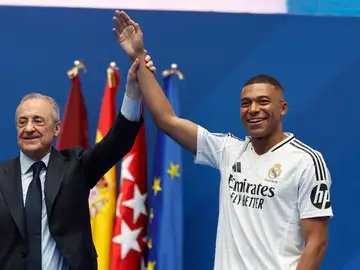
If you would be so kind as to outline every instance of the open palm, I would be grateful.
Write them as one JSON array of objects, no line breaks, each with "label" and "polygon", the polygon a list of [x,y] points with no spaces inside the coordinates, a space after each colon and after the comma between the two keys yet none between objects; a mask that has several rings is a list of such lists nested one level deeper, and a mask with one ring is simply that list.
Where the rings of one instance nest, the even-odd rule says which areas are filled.
[{"label": "open palm", "polygon": [[113,28],[113,32],[117,38],[120,45],[130,58],[135,58],[139,53],[143,53],[144,49],[143,35],[139,25],[134,22],[125,12],[121,11],[116,11],[116,16],[112,18],[116,25],[116,28]]}]

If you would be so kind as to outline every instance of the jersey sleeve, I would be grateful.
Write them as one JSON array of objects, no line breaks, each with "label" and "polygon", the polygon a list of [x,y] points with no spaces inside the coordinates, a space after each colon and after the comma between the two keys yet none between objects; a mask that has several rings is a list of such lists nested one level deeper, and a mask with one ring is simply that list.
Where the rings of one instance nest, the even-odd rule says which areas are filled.
[{"label": "jersey sleeve", "polygon": [[333,215],[330,196],[331,176],[330,173],[322,156],[318,151],[316,156],[313,156],[314,159],[306,165],[301,178],[298,191],[298,197],[297,201],[300,214],[300,219],[312,218],[319,217],[332,217]]},{"label": "jersey sleeve", "polygon": [[203,127],[198,126],[197,139],[197,149],[195,159],[195,163],[198,164],[207,165],[213,167],[217,169],[221,169],[223,156],[223,151],[225,147],[228,136],[228,134],[215,133],[211,133]]}]

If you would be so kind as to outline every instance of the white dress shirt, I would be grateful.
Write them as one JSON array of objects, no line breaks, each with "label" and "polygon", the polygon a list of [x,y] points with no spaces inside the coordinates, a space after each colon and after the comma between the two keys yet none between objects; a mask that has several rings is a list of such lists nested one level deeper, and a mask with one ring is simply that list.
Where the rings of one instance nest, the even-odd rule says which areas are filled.
[{"label": "white dress shirt", "polygon": [[[51,235],[49,230],[44,191],[46,171],[49,163],[50,153],[49,153],[41,159],[44,162],[45,166],[40,172],[40,176],[42,195],[42,219],[41,223],[42,241],[41,249],[42,251],[42,270],[70,270],[71,268],[65,260]],[[35,161],[26,156],[23,152],[20,152],[21,179],[22,181],[23,198],[24,206],[26,201],[27,192],[30,184],[33,178],[33,173],[30,168]],[[121,112],[124,116],[126,118],[131,121],[138,121],[141,114],[141,101],[131,100],[125,93],[124,97]]]}]

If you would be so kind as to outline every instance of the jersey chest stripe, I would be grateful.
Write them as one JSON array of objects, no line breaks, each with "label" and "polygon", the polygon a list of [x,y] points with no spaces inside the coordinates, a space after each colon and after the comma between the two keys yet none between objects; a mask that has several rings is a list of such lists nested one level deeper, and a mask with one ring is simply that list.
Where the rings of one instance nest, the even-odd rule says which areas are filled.
[{"label": "jersey chest stripe", "polygon": [[298,140],[294,140],[294,141],[311,152],[311,153],[315,155],[316,159],[317,160],[320,167],[319,169],[320,173],[320,180],[326,180],[326,173],[325,169],[324,162],[320,155],[313,150],[309,147]]},{"label": "jersey chest stripe", "polygon": [[295,140],[289,144],[292,145],[292,146],[305,152],[308,154],[309,154],[313,161],[315,169],[316,180],[319,181],[321,178],[319,174],[321,174],[321,166],[318,165],[318,162],[317,157],[314,152],[307,148],[302,147],[301,145],[297,144]]}]

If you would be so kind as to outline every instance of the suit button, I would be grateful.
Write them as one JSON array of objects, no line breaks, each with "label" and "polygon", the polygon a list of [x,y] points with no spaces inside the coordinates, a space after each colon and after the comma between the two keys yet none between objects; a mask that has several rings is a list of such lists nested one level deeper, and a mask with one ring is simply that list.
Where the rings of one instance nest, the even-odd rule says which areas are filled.
[{"label": "suit button", "polygon": [[26,254],[22,252],[21,254],[20,252],[21,257],[25,258],[26,256]]}]

